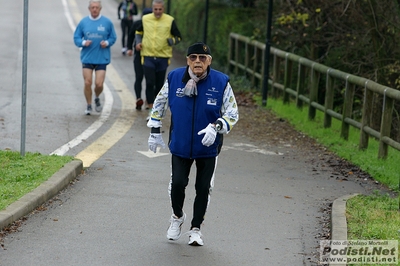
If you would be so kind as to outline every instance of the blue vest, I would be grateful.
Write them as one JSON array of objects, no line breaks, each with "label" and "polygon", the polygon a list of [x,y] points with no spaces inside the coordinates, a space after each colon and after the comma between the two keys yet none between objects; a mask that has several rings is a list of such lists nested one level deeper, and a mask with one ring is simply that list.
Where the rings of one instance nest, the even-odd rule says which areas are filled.
[{"label": "blue vest", "polygon": [[221,108],[223,104],[223,99],[224,91],[229,81],[228,76],[211,68],[208,75],[205,79],[198,82],[197,87],[197,96],[190,97],[183,94],[183,89],[186,83],[182,80],[187,73],[186,66],[172,71],[168,74],[169,89],[168,100],[171,113],[171,123],[169,145],[171,153],[177,156],[185,158],[204,158],[217,156],[222,146],[222,135],[218,134],[215,143],[209,147],[204,146],[201,142],[204,134],[198,136],[198,132],[206,127],[210,123],[214,122],[221,117]]}]

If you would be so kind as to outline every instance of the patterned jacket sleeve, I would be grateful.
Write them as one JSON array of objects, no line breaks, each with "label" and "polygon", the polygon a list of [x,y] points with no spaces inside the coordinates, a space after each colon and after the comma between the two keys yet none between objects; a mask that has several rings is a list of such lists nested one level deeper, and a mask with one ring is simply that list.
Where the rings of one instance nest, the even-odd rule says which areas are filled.
[{"label": "patterned jacket sleeve", "polygon": [[167,79],[164,84],[157,96],[154,102],[149,121],[148,120],[147,126],[150,128],[161,128],[162,126],[162,120],[164,117],[166,113],[168,106],[168,94],[169,90],[168,79]]},{"label": "patterned jacket sleeve", "polygon": [[223,99],[223,104],[221,108],[221,110],[222,118],[217,119],[222,122],[223,126],[221,130],[218,132],[221,134],[228,134],[239,119],[239,114],[236,99],[232,88],[229,82],[228,83],[225,89]]}]

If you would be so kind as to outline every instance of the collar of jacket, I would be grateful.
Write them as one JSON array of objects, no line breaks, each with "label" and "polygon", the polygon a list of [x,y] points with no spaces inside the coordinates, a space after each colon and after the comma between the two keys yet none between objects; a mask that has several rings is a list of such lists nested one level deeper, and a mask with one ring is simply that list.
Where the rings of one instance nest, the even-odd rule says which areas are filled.
[{"label": "collar of jacket", "polygon": [[[188,67],[187,65],[186,70],[182,79],[182,82],[186,84],[190,79],[190,76],[188,72],[189,65]],[[210,66],[208,66],[207,69],[207,75],[206,79],[207,78],[210,72]]]}]

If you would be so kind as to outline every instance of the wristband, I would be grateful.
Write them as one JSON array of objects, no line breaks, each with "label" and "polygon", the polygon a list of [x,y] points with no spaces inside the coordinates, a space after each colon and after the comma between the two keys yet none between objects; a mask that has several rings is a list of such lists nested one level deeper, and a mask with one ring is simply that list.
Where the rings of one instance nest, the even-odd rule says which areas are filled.
[{"label": "wristband", "polygon": [[160,127],[154,128],[156,127],[152,127],[151,129],[151,133],[161,133]]},{"label": "wristband", "polygon": [[213,123],[215,126],[215,128],[218,133],[223,127],[222,121],[218,120],[217,120]]}]

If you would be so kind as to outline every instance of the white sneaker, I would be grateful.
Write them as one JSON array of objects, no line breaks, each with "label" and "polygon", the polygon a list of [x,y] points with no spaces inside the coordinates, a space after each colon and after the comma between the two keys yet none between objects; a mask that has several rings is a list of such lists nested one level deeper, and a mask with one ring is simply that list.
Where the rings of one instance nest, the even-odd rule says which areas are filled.
[{"label": "white sneaker", "polygon": [[87,115],[91,115],[92,108],[91,105],[88,105],[85,111],[86,116]]},{"label": "white sneaker", "polygon": [[100,99],[99,98],[95,98],[95,108],[96,112],[100,112],[102,111],[102,107],[100,101]]},{"label": "white sneaker", "polygon": [[189,240],[188,244],[194,246],[203,246],[204,244],[204,243],[201,237],[202,235],[199,228],[193,228],[191,229],[193,230],[189,231]]},{"label": "white sneaker", "polygon": [[167,234],[167,238],[170,240],[178,240],[181,235],[181,228],[186,218],[186,214],[184,213],[183,212],[183,216],[179,218],[174,215],[171,215],[170,223],[171,221],[171,223],[168,229]]}]

